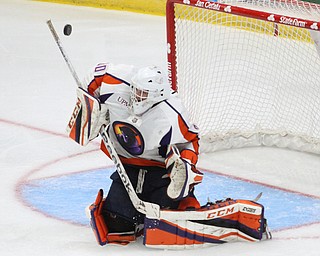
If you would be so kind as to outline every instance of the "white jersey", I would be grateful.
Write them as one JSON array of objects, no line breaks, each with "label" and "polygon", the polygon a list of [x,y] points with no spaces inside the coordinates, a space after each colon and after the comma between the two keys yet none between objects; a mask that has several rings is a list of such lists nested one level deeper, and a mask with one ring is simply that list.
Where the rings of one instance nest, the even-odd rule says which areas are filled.
[{"label": "white jersey", "polygon": [[[157,103],[146,112],[140,116],[133,115],[129,105],[130,97],[130,82],[132,77],[136,71],[135,67],[126,65],[116,65],[109,63],[104,63],[97,66],[87,88],[89,93],[100,99],[100,102],[109,110],[110,118],[110,125],[108,131],[110,138],[114,143],[115,148],[120,157],[121,161],[125,164],[130,164],[138,166],[154,166],[165,167],[164,162],[168,145],[175,143],[181,152],[181,156],[190,159],[191,162],[195,164],[197,160],[198,150],[198,130],[196,126],[190,124],[184,108],[177,93],[173,93],[169,99]],[[105,151],[105,147],[103,144],[101,148]]]}]

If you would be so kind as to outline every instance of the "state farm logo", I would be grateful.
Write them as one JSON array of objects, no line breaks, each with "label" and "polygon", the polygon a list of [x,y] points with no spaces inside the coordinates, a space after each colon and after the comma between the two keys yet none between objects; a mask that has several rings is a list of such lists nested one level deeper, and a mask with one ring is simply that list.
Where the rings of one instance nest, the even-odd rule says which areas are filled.
[{"label": "state farm logo", "polygon": [[235,209],[235,205],[230,206],[226,207],[225,207],[218,209],[212,211],[208,213],[207,218],[208,219],[210,219],[222,217],[236,212]]},{"label": "state farm logo", "polygon": [[306,27],[306,22],[295,18],[294,19],[289,17],[281,16],[279,22],[283,24],[290,25],[298,27]]}]

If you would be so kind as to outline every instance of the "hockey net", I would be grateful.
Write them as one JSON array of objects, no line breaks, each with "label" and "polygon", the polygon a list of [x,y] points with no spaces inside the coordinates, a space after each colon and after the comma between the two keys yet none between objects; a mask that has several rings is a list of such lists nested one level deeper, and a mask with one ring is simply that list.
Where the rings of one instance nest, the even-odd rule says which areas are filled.
[{"label": "hockey net", "polygon": [[320,5],[297,1],[282,0],[244,0],[240,1],[232,0],[214,2],[203,0],[168,0],[167,5],[167,27],[169,79],[174,89],[178,90],[193,120],[200,128],[202,151],[212,151],[249,146],[276,146],[320,154],[320,59],[316,43],[319,39],[320,19]]}]

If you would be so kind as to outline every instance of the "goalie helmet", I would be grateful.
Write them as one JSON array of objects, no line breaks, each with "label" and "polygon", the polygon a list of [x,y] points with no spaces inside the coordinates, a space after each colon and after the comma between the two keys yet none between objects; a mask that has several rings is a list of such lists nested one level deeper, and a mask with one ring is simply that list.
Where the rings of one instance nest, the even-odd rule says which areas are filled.
[{"label": "goalie helmet", "polygon": [[133,77],[131,83],[131,88],[130,105],[132,112],[136,115],[140,115],[144,113],[152,107],[156,103],[164,100],[168,98],[170,94],[171,89],[166,76],[160,68],[156,66],[151,66],[139,69],[137,73]]}]

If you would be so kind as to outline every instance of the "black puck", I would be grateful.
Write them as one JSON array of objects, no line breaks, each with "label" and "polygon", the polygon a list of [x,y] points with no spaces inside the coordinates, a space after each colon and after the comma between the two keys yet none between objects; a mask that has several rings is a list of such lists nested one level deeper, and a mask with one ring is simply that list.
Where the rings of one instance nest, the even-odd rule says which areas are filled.
[{"label": "black puck", "polygon": [[64,27],[63,31],[64,35],[69,36],[71,34],[72,30],[72,26],[70,24],[66,24]]}]

